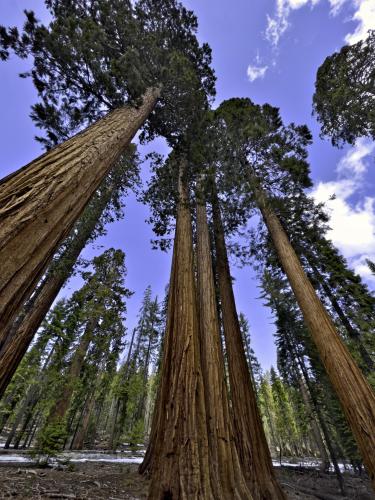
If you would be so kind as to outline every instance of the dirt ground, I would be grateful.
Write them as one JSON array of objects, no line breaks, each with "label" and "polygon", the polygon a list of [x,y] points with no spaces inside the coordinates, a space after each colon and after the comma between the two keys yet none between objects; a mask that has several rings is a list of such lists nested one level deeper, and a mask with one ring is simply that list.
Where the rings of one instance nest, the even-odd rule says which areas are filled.
[{"label": "dirt ground", "polygon": [[[147,498],[148,481],[137,473],[137,464],[96,463],[85,463],[71,464],[61,469],[42,469],[28,466],[0,465],[0,498],[33,499],[73,499],[138,500]],[[278,477],[287,495],[290,500],[333,500],[343,498],[339,494],[336,480],[333,475],[323,475],[315,472],[284,468],[277,470]],[[347,476],[345,478],[347,493],[347,498],[355,500],[374,500],[369,481],[364,477]]]}]

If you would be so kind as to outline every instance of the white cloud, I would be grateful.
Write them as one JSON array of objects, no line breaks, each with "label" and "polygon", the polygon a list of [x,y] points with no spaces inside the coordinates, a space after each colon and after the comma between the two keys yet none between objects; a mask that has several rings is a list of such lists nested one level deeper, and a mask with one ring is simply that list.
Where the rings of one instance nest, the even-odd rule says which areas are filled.
[{"label": "white cloud", "polygon": [[[375,4],[374,0],[323,0],[328,2],[330,7],[330,12],[333,16],[337,15],[345,3],[350,3],[354,11],[352,20],[357,22],[358,24],[354,32],[346,35],[345,40],[348,44],[352,44],[362,39],[366,38],[369,29],[375,29]],[[276,48],[282,36],[290,26],[289,17],[292,11],[307,6],[312,8],[322,0],[276,0],[275,14],[272,16],[267,15],[267,25],[265,34],[266,39]]]},{"label": "white cloud", "polygon": [[371,284],[375,284],[375,276],[371,271],[368,266],[366,259],[373,261],[371,262],[375,262],[375,253],[372,254],[366,254],[362,255],[357,259],[353,259],[351,263],[352,267],[354,268],[355,272],[361,276],[367,281],[373,283]]},{"label": "white cloud", "polygon": [[247,69],[247,75],[250,82],[252,82],[259,78],[261,79],[264,78],[266,72],[268,68],[268,66],[257,66],[249,65]]},{"label": "white cloud", "polygon": [[341,176],[350,176],[358,182],[367,171],[369,164],[368,158],[374,150],[375,146],[373,142],[365,138],[357,139],[356,146],[349,150],[339,162],[336,171]]},{"label": "white cloud", "polygon": [[276,6],[274,18],[267,15],[267,26],[265,34],[266,38],[273,46],[277,46],[281,37],[285,32],[289,26],[288,18],[292,10],[296,10],[306,5],[311,3],[312,7],[320,0],[276,0]]},{"label": "white cloud", "polygon": [[[375,144],[366,139],[359,139],[356,144],[340,161],[336,169],[337,177],[335,181],[318,183],[311,194],[317,202],[324,202],[330,219],[328,236],[348,260],[351,266],[360,274],[368,280],[373,278],[367,267],[365,258],[375,259],[375,198],[367,196],[355,203],[351,202],[351,197],[356,194],[357,199],[366,181],[365,177],[369,166],[374,160]],[[335,198],[331,199],[334,194]]]},{"label": "white cloud", "polygon": [[349,34],[345,37],[345,41],[349,44],[353,44],[367,37],[368,30],[375,29],[375,0],[355,0],[354,2],[356,9],[352,19],[359,23],[354,32],[354,33]]}]

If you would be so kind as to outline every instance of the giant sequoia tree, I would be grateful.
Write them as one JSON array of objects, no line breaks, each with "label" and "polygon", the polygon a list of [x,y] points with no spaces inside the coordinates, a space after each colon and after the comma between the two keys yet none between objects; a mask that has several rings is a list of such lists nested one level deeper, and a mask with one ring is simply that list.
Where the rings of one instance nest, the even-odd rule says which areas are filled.
[{"label": "giant sequoia tree", "polygon": [[195,34],[197,23],[195,16],[174,0],[157,1],[141,0],[134,5],[126,0],[103,0],[76,2],[65,0],[45,1],[53,19],[48,26],[40,25],[32,12],[26,12],[27,18],[22,35],[16,28],[1,30],[2,57],[6,59],[11,49],[21,58],[32,57],[35,65],[30,73],[41,99],[33,108],[32,116],[36,124],[47,131],[47,137],[42,141],[49,146],[58,143],[97,120],[97,122],[5,179],[1,183],[0,208],[0,254],[3,265],[0,287],[1,332],[11,323],[39,280],[54,252],[68,233],[102,180],[154,109],[147,131],[149,135],[160,133],[172,138],[190,124],[194,102],[207,92],[213,92],[213,76],[209,67],[211,50],[205,45],[199,46]]},{"label": "giant sequoia tree", "polygon": [[133,148],[128,148],[127,152],[105,178],[64,242],[54,257],[42,279],[14,322],[4,334],[6,339],[0,351],[0,396],[2,395],[42,321],[65,282],[71,276],[81,251],[88,242],[105,233],[105,224],[123,216],[124,196],[129,187],[133,187],[138,177],[138,165]]},{"label": "giant sequoia tree", "polygon": [[[168,231],[177,211],[171,278],[169,290],[167,325],[163,346],[163,353],[159,388],[154,415],[149,447],[141,471],[148,469],[152,472],[151,498],[162,498],[166,494],[179,498],[252,498],[252,493],[247,489],[244,472],[238,457],[230,413],[228,396],[224,376],[224,363],[220,339],[208,227],[204,199],[200,188],[197,200],[197,238],[198,280],[195,284],[193,241],[191,220],[193,208],[191,199],[196,171],[192,159],[192,143],[185,140],[180,148],[174,151],[165,163],[157,163],[156,174],[146,197],[152,204],[154,228],[159,236]],[[186,462],[186,453],[192,457]],[[178,473],[181,478],[177,484]]]},{"label": "giant sequoia tree", "polygon": [[231,178],[237,181],[242,177],[242,185],[238,189],[246,203],[246,195],[250,193],[250,199],[259,209],[266,225],[281,264],[286,274],[330,380],[337,394],[347,419],[355,437],[372,480],[375,481],[375,463],[372,451],[375,445],[372,431],[375,421],[375,395],[339,335],[332,320],[322,304],[304,271],[299,258],[294,250],[277,214],[278,198],[282,198],[283,192],[290,193],[300,186],[309,186],[308,170],[305,147],[310,139],[308,130],[304,127],[289,126],[283,127],[276,109],[266,105],[262,107],[253,105],[249,99],[233,99],[223,103],[218,110],[222,125],[230,136],[232,141],[232,165]]},{"label": "giant sequoia tree", "polygon": [[201,366],[201,357],[199,345],[199,325],[193,264],[193,249],[191,219],[188,192],[186,184],[186,159],[181,155],[176,159],[180,162],[179,171],[178,192],[180,199],[178,206],[168,305],[168,317],[164,341],[160,383],[153,420],[152,438],[145,458],[146,466],[151,469],[152,478],[149,498],[157,499],[166,498],[213,498],[213,485],[210,479],[209,453],[206,420],[205,397]]},{"label": "giant sequoia tree", "polygon": [[[206,197],[211,197],[212,178],[211,149],[208,144],[214,131],[210,125],[212,119],[208,113],[200,125],[200,132],[192,137],[188,147],[189,168],[186,172],[186,179],[191,189],[191,197],[196,200],[196,220],[198,288],[201,348],[201,359],[206,400],[206,408],[210,456],[214,462],[211,466],[211,478],[216,478],[216,490],[220,486],[223,492],[229,491],[238,472],[236,468],[237,453],[244,476],[248,482],[253,498],[283,498],[283,494],[274,477],[270,456],[256,403],[255,393],[251,381],[235,305],[224,238],[223,229],[216,223],[221,220],[215,204],[213,231],[216,245],[214,249],[210,247],[210,241],[207,224]],[[176,171],[170,158],[164,163],[157,157],[154,165],[155,173],[145,197],[151,206],[152,212],[151,220],[162,247],[166,245],[165,237],[170,231],[173,224],[177,199],[170,195],[175,192],[176,178]],[[215,254],[215,263],[219,278],[220,303],[226,342],[230,380],[230,395],[233,411],[228,414],[226,401],[227,397],[225,387],[221,386],[224,366],[218,332],[218,323],[216,299],[213,288],[212,254]],[[218,445],[218,437],[224,435],[233,436],[236,447],[236,452],[227,444]],[[147,468],[152,455],[153,438],[142,469]],[[233,465],[228,469],[228,461],[232,455]]]}]

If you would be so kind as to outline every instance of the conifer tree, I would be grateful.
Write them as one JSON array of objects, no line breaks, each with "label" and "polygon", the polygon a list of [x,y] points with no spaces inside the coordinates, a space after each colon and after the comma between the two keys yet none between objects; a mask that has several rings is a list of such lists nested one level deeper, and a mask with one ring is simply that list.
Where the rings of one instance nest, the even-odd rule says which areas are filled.
[{"label": "conifer tree", "polygon": [[[217,236],[218,232],[214,214],[212,230],[215,240],[215,265],[218,271],[220,287],[224,283],[223,288],[226,299],[226,308],[222,315],[226,340],[226,350],[228,356],[228,342],[232,342],[232,364],[228,363],[231,386],[231,400],[235,401],[236,409],[233,413],[236,444],[244,474],[250,485],[250,490],[254,498],[261,498],[270,494],[282,498],[283,494],[275,479],[270,456],[263,430],[260,416],[256,406],[256,397],[252,384],[234,302],[233,293],[226,253],[225,243],[222,229],[219,237],[221,247],[218,251]],[[152,215],[150,219],[154,226],[154,231],[159,238],[154,242],[163,248],[167,247],[170,242],[167,237],[171,230],[175,214],[176,196],[171,196],[175,191],[175,174],[169,161],[164,162],[160,157],[156,157],[154,163],[155,174],[144,197],[151,207]],[[200,195],[210,197],[211,205],[212,187],[212,169],[210,148],[207,148],[212,130],[210,126],[210,113],[206,113],[196,130],[201,131],[193,136],[190,143],[186,142],[189,148],[189,169],[186,176],[192,187],[201,184]],[[152,454],[151,447],[146,454],[145,465],[149,461]],[[223,311],[223,305],[222,290],[220,290],[220,302]],[[221,275],[219,269],[219,262],[221,262]],[[223,280],[220,285],[220,275]],[[143,464],[141,470],[146,469]],[[205,289],[210,285],[206,284]]]},{"label": "conifer tree", "polygon": [[[234,434],[243,472],[250,485],[251,493],[256,499],[268,494],[278,495],[282,498],[282,492],[277,484],[273,474],[272,464],[262,426],[261,419],[256,407],[256,398],[253,390],[240,330],[235,330],[238,341],[238,355],[242,361],[239,366],[238,359],[234,364],[237,370],[240,365],[241,376],[234,376],[232,381],[240,387],[236,391],[236,403],[242,410],[233,412],[233,416],[238,415],[244,415],[244,404],[249,418],[243,416],[242,421],[245,427],[240,427],[241,435],[238,431],[238,427],[234,426]],[[175,212],[176,196],[172,197],[170,193],[175,193],[175,175],[169,161],[163,163],[162,159],[158,157],[155,160],[155,175],[144,198],[151,205],[152,215],[150,219],[154,226],[154,230],[159,239],[155,241],[164,249],[170,242],[166,236],[170,233]],[[211,178],[212,170],[206,156],[207,149],[204,145],[209,134],[204,128],[210,115],[206,115],[197,129],[201,131],[189,144],[190,161],[187,176],[191,186],[201,185],[198,196],[211,196],[210,180],[203,182],[202,177],[207,174]],[[237,315],[233,301],[227,309],[231,319],[234,305],[234,314]],[[150,447],[146,455],[145,464],[151,461],[152,451]],[[215,248],[215,265],[218,265],[218,252],[216,243]],[[231,393],[232,401],[235,396],[231,384]],[[206,363],[205,356],[202,352],[202,363]],[[230,338],[232,331],[227,329]],[[244,393],[248,395],[248,399],[243,397]],[[208,406],[205,411],[212,412]],[[205,290],[210,286],[206,282]],[[228,341],[225,346],[228,352]],[[241,455],[241,450],[245,450],[245,453]],[[212,232],[216,234],[216,227]],[[245,444],[239,448],[241,442]],[[143,464],[141,470],[146,469]],[[226,273],[224,279],[228,280]],[[229,274],[229,287],[231,279]],[[246,463],[242,460],[245,456]],[[245,380],[241,379],[244,374]],[[211,390],[208,385],[207,390]]]},{"label": "conifer tree", "polygon": [[77,323],[77,311],[68,300],[60,300],[48,315],[39,332],[36,342],[23,359],[15,375],[4,396],[5,403],[10,395],[14,397],[17,393],[20,397],[15,402],[13,419],[18,420],[17,424],[13,423],[13,429],[7,439],[9,446],[18,431],[19,424],[36,414],[42,417],[54,396],[56,388],[59,384],[59,379],[61,372],[64,368],[67,354],[74,340]]},{"label": "conifer tree", "polygon": [[[124,287],[123,282],[126,271],[124,264],[124,253],[120,250],[109,249],[101,255],[93,259],[93,271],[87,271],[83,273],[85,283],[82,288],[74,293],[71,300],[75,303],[79,313],[78,333],[79,337],[67,367],[64,377],[64,382],[60,385],[57,397],[49,412],[45,428],[39,434],[39,448],[56,446],[57,450],[63,446],[67,437],[67,415],[74,391],[76,391],[83,374],[84,363],[90,356],[90,346],[93,342],[93,349],[100,353],[107,352],[101,344],[111,342],[117,337],[120,341],[124,334],[122,323],[123,315],[126,309],[124,299],[130,296],[130,292]],[[97,360],[93,366],[97,366]]]},{"label": "conifer tree", "polygon": [[[224,359],[222,349],[212,260],[210,239],[205,199],[201,189],[203,183],[200,183],[200,190],[197,194],[196,219],[197,237],[197,266],[200,327],[200,338],[202,365],[202,371],[205,387],[206,412],[211,480],[215,498],[248,498],[249,495],[237,451],[230,412],[224,368]],[[258,489],[251,493],[254,498],[258,498]]]},{"label": "conifer tree", "polygon": [[145,430],[145,422],[146,402],[148,394],[149,376],[152,367],[157,361],[157,352],[160,347],[161,327],[161,318],[157,296],[152,299],[152,291],[150,285],[145,291],[139,315],[138,323],[132,334],[125,362],[120,369],[113,386],[113,411],[111,417],[111,433],[109,447],[115,450],[121,435],[126,430],[128,437],[135,433],[138,440],[143,442]]},{"label": "conifer tree", "polygon": [[73,272],[80,253],[87,243],[105,234],[105,224],[123,216],[124,196],[129,188],[134,186],[138,178],[138,165],[134,148],[130,148],[127,152],[104,180],[72,230],[70,234],[54,257],[43,278],[15,321],[10,327],[9,332],[4,332],[4,336],[7,340],[0,351],[0,397],[4,391],[19,363],[26,351],[38,327],[64,284]]},{"label": "conifer tree", "polygon": [[[1,181],[0,213],[2,221],[0,225],[0,256],[4,265],[0,285],[1,330],[8,327],[32,292],[58,247],[66,236],[101,182],[139,129],[150,116],[147,135],[161,134],[172,140],[192,122],[195,103],[214,91],[214,79],[210,66],[210,48],[206,45],[200,46],[195,36],[197,25],[196,17],[175,0],[140,0],[134,5],[126,0],[96,0],[94,9],[89,2],[72,2],[68,0],[45,1],[53,19],[47,27],[39,23],[32,12],[26,12],[26,21],[22,35],[16,28],[1,30],[2,57],[6,59],[12,49],[20,58],[32,57],[34,64],[31,74],[41,100],[34,106],[32,115],[37,125],[47,130],[46,146],[64,141],[52,150]],[[87,129],[71,137],[76,132],[88,125]],[[104,118],[97,120],[109,111]]]},{"label": "conifer tree", "polygon": [[352,45],[346,45],[339,51],[326,58],[322,65],[318,68],[315,85],[315,92],[313,98],[313,107],[321,126],[322,135],[330,137],[334,145],[339,145],[345,142],[353,144],[358,137],[365,136],[375,139],[375,115],[374,111],[375,95],[374,85],[375,71],[375,30],[370,30],[366,38]]},{"label": "conifer tree", "polygon": [[366,380],[341,339],[332,320],[323,306],[306,274],[281,222],[276,210],[278,197],[285,191],[289,192],[293,190],[293,186],[309,186],[308,169],[305,148],[311,137],[306,127],[283,127],[277,110],[267,105],[261,107],[253,105],[249,99],[233,99],[222,104],[219,110],[219,115],[233,145],[231,161],[233,168],[230,178],[238,180],[242,172],[243,181],[237,189],[246,199],[246,193],[252,200],[248,207],[258,206],[267,227],[279,260],[287,276],[332,385],[338,396],[344,412],[355,437],[372,480],[375,481],[375,464],[371,450],[375,445],[368,440],[375,422],[375,396]]},{"label": "conifer tree", "polygon": [[239,322],[244,345],[245,347],[246,356],[249,368],[254,389],[258,391],[260,383],[262,376],[262,371],[261,366],[259,362],[251,345],[251,338],[249,326],[249,322],[243,313],[239,313]]},{"label": "conifer tree", "polygon": [[188,189],[186,184],[187,162],[184,152],[174,153],[170,160],[178,163],[178,196],[176,227],[170,284],[168,298],[168,313],[167,326],[164,340],[160,382],[153,419],[150,443],[141,470],[151,469],[150,499],[170,498],[174,497],[184,499],[197,498],[213,498],[213,485],[210,479],[209,450],[206,419],[205,396],[201,366],[201,356],[199,346],[199,327],[196,297],[196,289],[193,265],[193,250],[192,231]]}]

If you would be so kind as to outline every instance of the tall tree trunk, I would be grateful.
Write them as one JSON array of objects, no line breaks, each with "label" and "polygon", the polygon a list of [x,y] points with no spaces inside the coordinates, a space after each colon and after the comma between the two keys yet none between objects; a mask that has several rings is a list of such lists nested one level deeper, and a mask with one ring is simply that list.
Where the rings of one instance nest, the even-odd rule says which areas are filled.
[{"label": "tall tree trunk", "polygon": [[284,494],[276,480],[269,450],[256,400],[255,391],[252,384],[244,348],[235,302],[220,210],[216,193],[214,192],[212,202],[214,231],[216,252],[216,262],[223,324],[228,362],[228,366],[233,412],[235,434],[239,455],[243,470],[251,486],[251,491],[255,499],[285,499]]},{"label": "tall tree trunk", "polygon": [[126,416],[128,396],[128,392],[127,385],[129,379],[130,373],[130,364],[132,355],[134,356],[133,352],[133,348],[135,337],[137,330],[138,329],[134,328],[132,334],[131,340],[129,348],[127,355],[127,359],[124,366],[124,371],[122,375],[120,383],[126,387],[126,391],[122,396],[118,396],[115,401],[115,405],[111,425],[110,437],[108,445],[109,445],[109,449],[114,450],[117,448],[119,439],[123,430],[125,422]]},{"label": "tall tree trunk", "polygon": [[[40,391],[46,379],[46,369],[50,363],[55,350],[55,346],[53,346],[44,362],[40,372],[37,378],[34,382],[28,389],[17,412],[11,431],[7,437],[4,447],[8,449],[16,433],[18,427],[24,418],[26,419],[29,415],[31,416],[33,410],[40,398]],[[48,338],[42,340],[40,347],[43,350],[48,343]]]},{"label": "tall tree trunk", "polygon": [[209,449],[209,460],[212,486],[215,498],[242,499],[252,497],[247,488],[235,444],[229,407],[227,387],[224,369],[224,361],[221,342],[213,271],[210,240],[205,202],[197,202],[197,261],[200,328],[200,338],[202,369],[205,390],[206,412]]},{"label": "tall tree trunk", "polygon": [[38,425],[38,421],[40,417],[41,412],[39,411],[38,411],[32,420],[28,430],[26,434],[24,442],[22,448],[28,448],[30,445],[35,432],[36,426]]},{"label": "tall tree trunk", "polygon": [[372,482],[375,488],[375,395],[341,339],[330,317],[317,296],[313,287],[306,275],[298,258],[278,218],[274,212],[265,194],[261,189],[256,187],[255,192],[257,202],[269,231],[281,263],[294,293],[328,376],[338,397],[358,445]]},{"label": "tall tree trunk", "polygon": [[91,341],[93,333],[97,320],[92,318],[87,324],[78,346],[74,354],[70,365],[68,374],[60,396],[50,411],[47,421],[49,423],[53,422],[56,419],[62,419],[65,417],[70,405],[71,399],[75,388],[75,384],[79,377],[89,345]]},{"label": "tall tree trunk", "polygon": [[71,240],[59,259],[49,267],[46,276],[26,304],[17,319],[7,330],[3,332],[6,339],[0,352],[0,398],[1,398],[17,368],[28,348],[36,332],[62,287],[71,274],[77,259],[90,238],[99,219],[111,198],[115,187],[114,182],[103,187],[100,194],[93,201],[90,211],[90,217],[83,216],[76,235],[74,227]]},{"label": "tall tree trunk", "polygon": [[313,437],[318,450],[322,461],[321,468],[322,472],[328,472],[330,465],[330,461],[322,438],[317,420],[314,412],[311,406],[311,404],[307,389],[303,380],[299,372],[296,374],[302,397],[305,407],[307,411],[311,418],[310,422],[313,434]]},{"label": "tall tree trunk", "polygon": [[14,319],[38,282],[55,252],[66,236],[106,174],[121,154],[152,111],[157,101],[159,90],[150,90],[144,95],[142,105],[138,108],[127,105],[112,112],[88,128],[4,179],[0,183],[0,260],[2,267],[0,278],[0,345],[6,340],[3,333]]},{"label": "tall tree trunk", "polygon": [[95,395],[93,392],[89,397],[85,404],[82,416],[81,417],[77,432],[76,432],[70,449],[77,450],[81,450],[83,449],[85,437],[88,429],[91,417],[95,402]]},{"label": "tall tree trunk", "polygon": [[314,262],[314,260],[308,252],[304,252],[306,258],[317,280],[330,302],[334,310],[347,332],[349,338],[355,342],[363,363],[362,363],[364,370],[367,374],[371,374],[374,370],[375,366],[371,357],[362,342],[360,333],[352,326],[334,295],[330,287],[327,283],[325,279],[320,273]]},{"label": "tall tree trunk", "polygon": [[[160,380],[158,385],[157,394],[155,400],[154,408],[152,416],[150,435],[149,434],[148,444],[144,458],[143,462],[139,465],[139,473],[143,474],[147,471],[151,471],[152,466],[152,462],[155,454],[154,452],[157,439],[158,431],[158,425],[160,420],[161,406],[161,395],[162,385]],[[172,267],[173,270],[173,264]]]},{"label": "tall tree trunk", "polygon": [[161,373],[160,388],[158,396],[157,421],[152,422],[156,429],[152,445],[151,472],[151,481],[149,495],[150,500],[177,499],[184,500],[213,499],[210,478],[204,392],[199,347],[199,331],[193,263],[192,230],[190,211],[188,205],[188,196],[184,176],[186,161],[182,159],[180,168],[179,185],[180,200],[178,207],[168,306],[168,316]]},{"label": "tall tree trunk", "polygon": [[[151,338],[149,338],[148,343],[145,361],[144,360],[143,375],[143,384],[141,389],[141,393],[136,414],[136,421],[139,420],[144,419],[146,407],[145,409],[146,402],[148,378],[150,358],[151,346]],[[153,323],[152,326],[153,328]]]},{"label": "tall tree trunk", "polygon": [[314,408],[318,419],[319,424],[323,434],[325,442],[329,452],[331,462],[332,461],[340,489],[343,495],[345,495],[345,491],[344,480],[338,464],[336,454],[333,445],[330,433],[326,424],[325,419],[323,415],[321,410],[321,406],[316,396],[309,377],[303,358],[297,354],[298,363],[302,373],[305,382]]},{"label": "tall tree trunk", "polygon": [[[322,461],[321,468],[322,472],[328,472],[330,465],[330,460],[319,427],[319,419],[317,416],[317,404],[314,404],[311,392],[311,385],[307,370],[305,368],[303,357],[298,353],[298,348],[290,331],[285,331],[284,333],[287,347],[292,355],[292,367],[294,374],[294,376],[299,386],[301,395],[306,409],[311,418],[311,426],[315,443],[319,451],[320,457]],[[303,369],[301,368],[301,364],[303,364]]]},{"label": "tall tree trunk", "polygon": [[10,394],[12,393],[8,394],[4,402],[3,403],[4,409],[1,416],[0,419],[0,434],[2,433],[8,421],[20,399],[23,399],[17,394]]},{"label": "tall tree trunk", "polygon": [[18,449],[21,441],[33,416],[33,412],[38,401],[39,400],[36,400],[32,402],[30,406],[25,413],[22,426],[15,437],[13,447],[14,449]]}]

